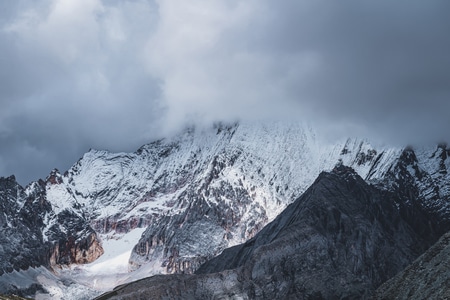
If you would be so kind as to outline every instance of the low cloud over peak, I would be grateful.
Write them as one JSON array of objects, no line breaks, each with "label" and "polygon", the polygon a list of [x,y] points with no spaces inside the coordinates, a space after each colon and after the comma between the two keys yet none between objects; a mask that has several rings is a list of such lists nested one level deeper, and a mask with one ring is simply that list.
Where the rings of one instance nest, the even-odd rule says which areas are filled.
[{"label": "low cloud over peak", "polygon": [[130,151],[187,123],[270,118],[309,119],[330,135],[364,135],[389,142],[408,143],[449,140],[450,82],[450,22],[446,15],[450,8],[449,1],[364,1],[346,0],[337,2],[310,0],[280,2],[224,0],[206,2],[197,0],[185,2],[171,0],[151,1],[144,0],[88,1],[51,0],[39,2],[24,0],[0,3],[0,83],[0,177],[15,173],[23,183],[43,176],[54,167],[66,169],[89,148]]}]

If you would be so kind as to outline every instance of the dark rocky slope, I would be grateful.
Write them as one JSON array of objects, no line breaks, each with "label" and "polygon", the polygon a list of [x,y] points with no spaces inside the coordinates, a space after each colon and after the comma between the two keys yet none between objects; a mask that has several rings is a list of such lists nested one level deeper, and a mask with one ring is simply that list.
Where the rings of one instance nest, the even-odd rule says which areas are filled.
[{"label": "dark rocky slope", "polygon": [[30,298],[23,298],[18,296],[12,295],[8,296],[0,295],[0,300],[26,300]]},{"label": "dark rocky slope", "polygon": [[430,299],[450,299],[450,233],[446,233],[441,237],[439,241],[435,244],[408,267],[377,289],[374,299],[409,299],[413,300]]},{"label": "dark rocky slope", "polygon": [[414,220],[409,220],[400,214],[396,204],[401,200],[394,194],[369,185],[351,169],[340,165],[329,173],[322,173],[310,188],[272,222],[261,230],[256,236],[244,244],[227,249],[220,255],[201,266],[196,275],[185,275],[157,276],[122,286],[98,299],[133,299],[149,297],[153,298],[188,299],[208,298],[275,299],[357,299],[370,297],[377,287],[403,269],[430,246],[428,241],[438,238],[430,226],[424,232],[417,233],[411,225],[428,221],[426,214],[419,210],[413,212]]}]

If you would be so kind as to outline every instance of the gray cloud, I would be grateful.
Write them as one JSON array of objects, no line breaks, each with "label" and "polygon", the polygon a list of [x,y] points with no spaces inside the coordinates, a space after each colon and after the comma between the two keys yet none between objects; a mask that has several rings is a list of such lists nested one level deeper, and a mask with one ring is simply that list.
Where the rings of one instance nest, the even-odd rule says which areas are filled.
[{"label": "gray cloud", "polygon": [[234,0],[206,1],[144,0],[88,1],[48,0],[39,2],[24,0],[1,2],[0,10],[0,177],[15,173],[23,184],[45,175],[53,166],[65,170],[90,147],[120,151],[132,151],[149,140],[169,133],[192,121],[206,123],[218,120],[273,118],[309,118],[331,138],[344,135],[363,135],[386,142],[409,143],[450,140],[450,100],[450,22],[446,15],[450,8],[449,1],[366,1],[346,0],[335,2],[322,0],[282,1],[242,1]]}]

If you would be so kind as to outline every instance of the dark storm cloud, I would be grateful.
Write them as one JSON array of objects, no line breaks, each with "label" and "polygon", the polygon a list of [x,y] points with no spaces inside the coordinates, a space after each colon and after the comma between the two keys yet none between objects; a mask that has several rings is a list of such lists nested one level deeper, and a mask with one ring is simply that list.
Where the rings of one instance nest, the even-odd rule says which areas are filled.
[{"label": "dark storm cloud", "polygon": [[88,148],[106,148],[116,151],[131,151],[153,138],[177,129],[187,122],[264,118],[310,118],[330,136],[364,135],[388,142],[408,143],[450,140],[450,100],[450,22],[446,15],[450,9],[449,1],[363,1],[350,0],[336,1],[315,0],[293,1],[245,1],[231,0],[209,1],[83,0],[77,1],[59,0],[31,1],[2,1],[0,10],[0,177],[15,173],[23,183],[44,176],[53,166],[65,170]]},{"label": "dark storm cloud", "polygon": [[[287,75],[282,73],[279,78],[292,101],[300,106],[301,111],[307,111],[323,124],[347,124],[345,128],[354,132],[378,136],[383,139],[407,141],[413,142],[428,137],[432,140],[449,139],[450,79],[450,39],[448,35],[450,23],[446,13],[450,8],[449,1],[338,1],[292,1],[282,5],[273,3],[268,5],[256,23],[259,27],[253,36],[249,35],[246,45],[252,52],[264,54],[274,60],[288,59]],[[306,62],[298,65],[302,58]]]},{"label": "dark storm cloud", "polygon": [[158,136],[157,128],[164,106],[159,100],[160,90],[160,80],[152,76],[144,66],[141,49],[148,33],[144,26],[151,26],[154,19],[145,20],[153,15],[151,4],[140,2],[118,2],[114,7],[104,6],[100,1],[43,1],[38,8],[34,2],[21,1],[19,6],[8,8],[13,16],[5,16],[0,33],[1,64],[0,77],[0,177],[15,173],[22,184],[44,176],[55,166],[64,171],[91,147],[119,151],[133,151],[145,141]]},{"label": "dark storm cloud", "polygon": [[327,8],[318,1],[314,10],[323,14],[300,15],[296,24],[280,29],[292,32],[292,36],[296,35],[295,28],[313,28],[304,32],[300,29],[299,37],[291,47],[291,51],[301,51],[302,47],[310,47],[320,58],[319,66],[308,80],[294,87],[295,93],[310,99],[314,110],[324,112],[324,116],[334,120],[345,119],[369,128],[382,136],[395,139],[402,138],[403,142],[411,140],[418,135],[420,140],[426,133],[434,139],[450,138],[447,129],[450,124],[449,112],[450,104],[450,41],[448,34],[450,23],[445,13],[450,7],[447,1],[398,1],[392,2],[344,1]]},{"label": "dark storm cloud", "polygon": [[[450,40],[448,36],[450,22],[446,14],[450,7],[446,1],[320,1],[285,1],[281,3],[269,1],[247,2],[231,1],[205,5],[196,13],[183,6],[172,7],[168,4],[162,5],[163,21],[153,41],[169,51],[150,51],[151,65],[159,65],[165,84],[164,92],[170,109],[168,114],[178,121],[188,111],[212,119],[230,116],[241,118],[268,116],[310,118],[331,134],[361,134],[380,139],[402,143],[448,139],[450,96]],[[190,11],[193,21],[184,24],[178,16],[182,16]],[[180,34],[180,28],[187,25],[189,29]]]}]

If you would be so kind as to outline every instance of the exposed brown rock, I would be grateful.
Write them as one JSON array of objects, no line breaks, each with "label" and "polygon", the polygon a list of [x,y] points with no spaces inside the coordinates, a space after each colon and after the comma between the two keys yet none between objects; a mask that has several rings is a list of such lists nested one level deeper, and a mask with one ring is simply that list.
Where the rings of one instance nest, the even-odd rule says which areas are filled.
[{"label": "exposed brown rock", "polygon": [[86,237],[76,240],[72,237],[60,244],[60,243],[55,244],[53,248],[50,252],[50,267],[56,267],[60,265],[75,264],[83,264],[92,262],[102,255],[104,251],[97,237],[96,233],[93,232]]}]

